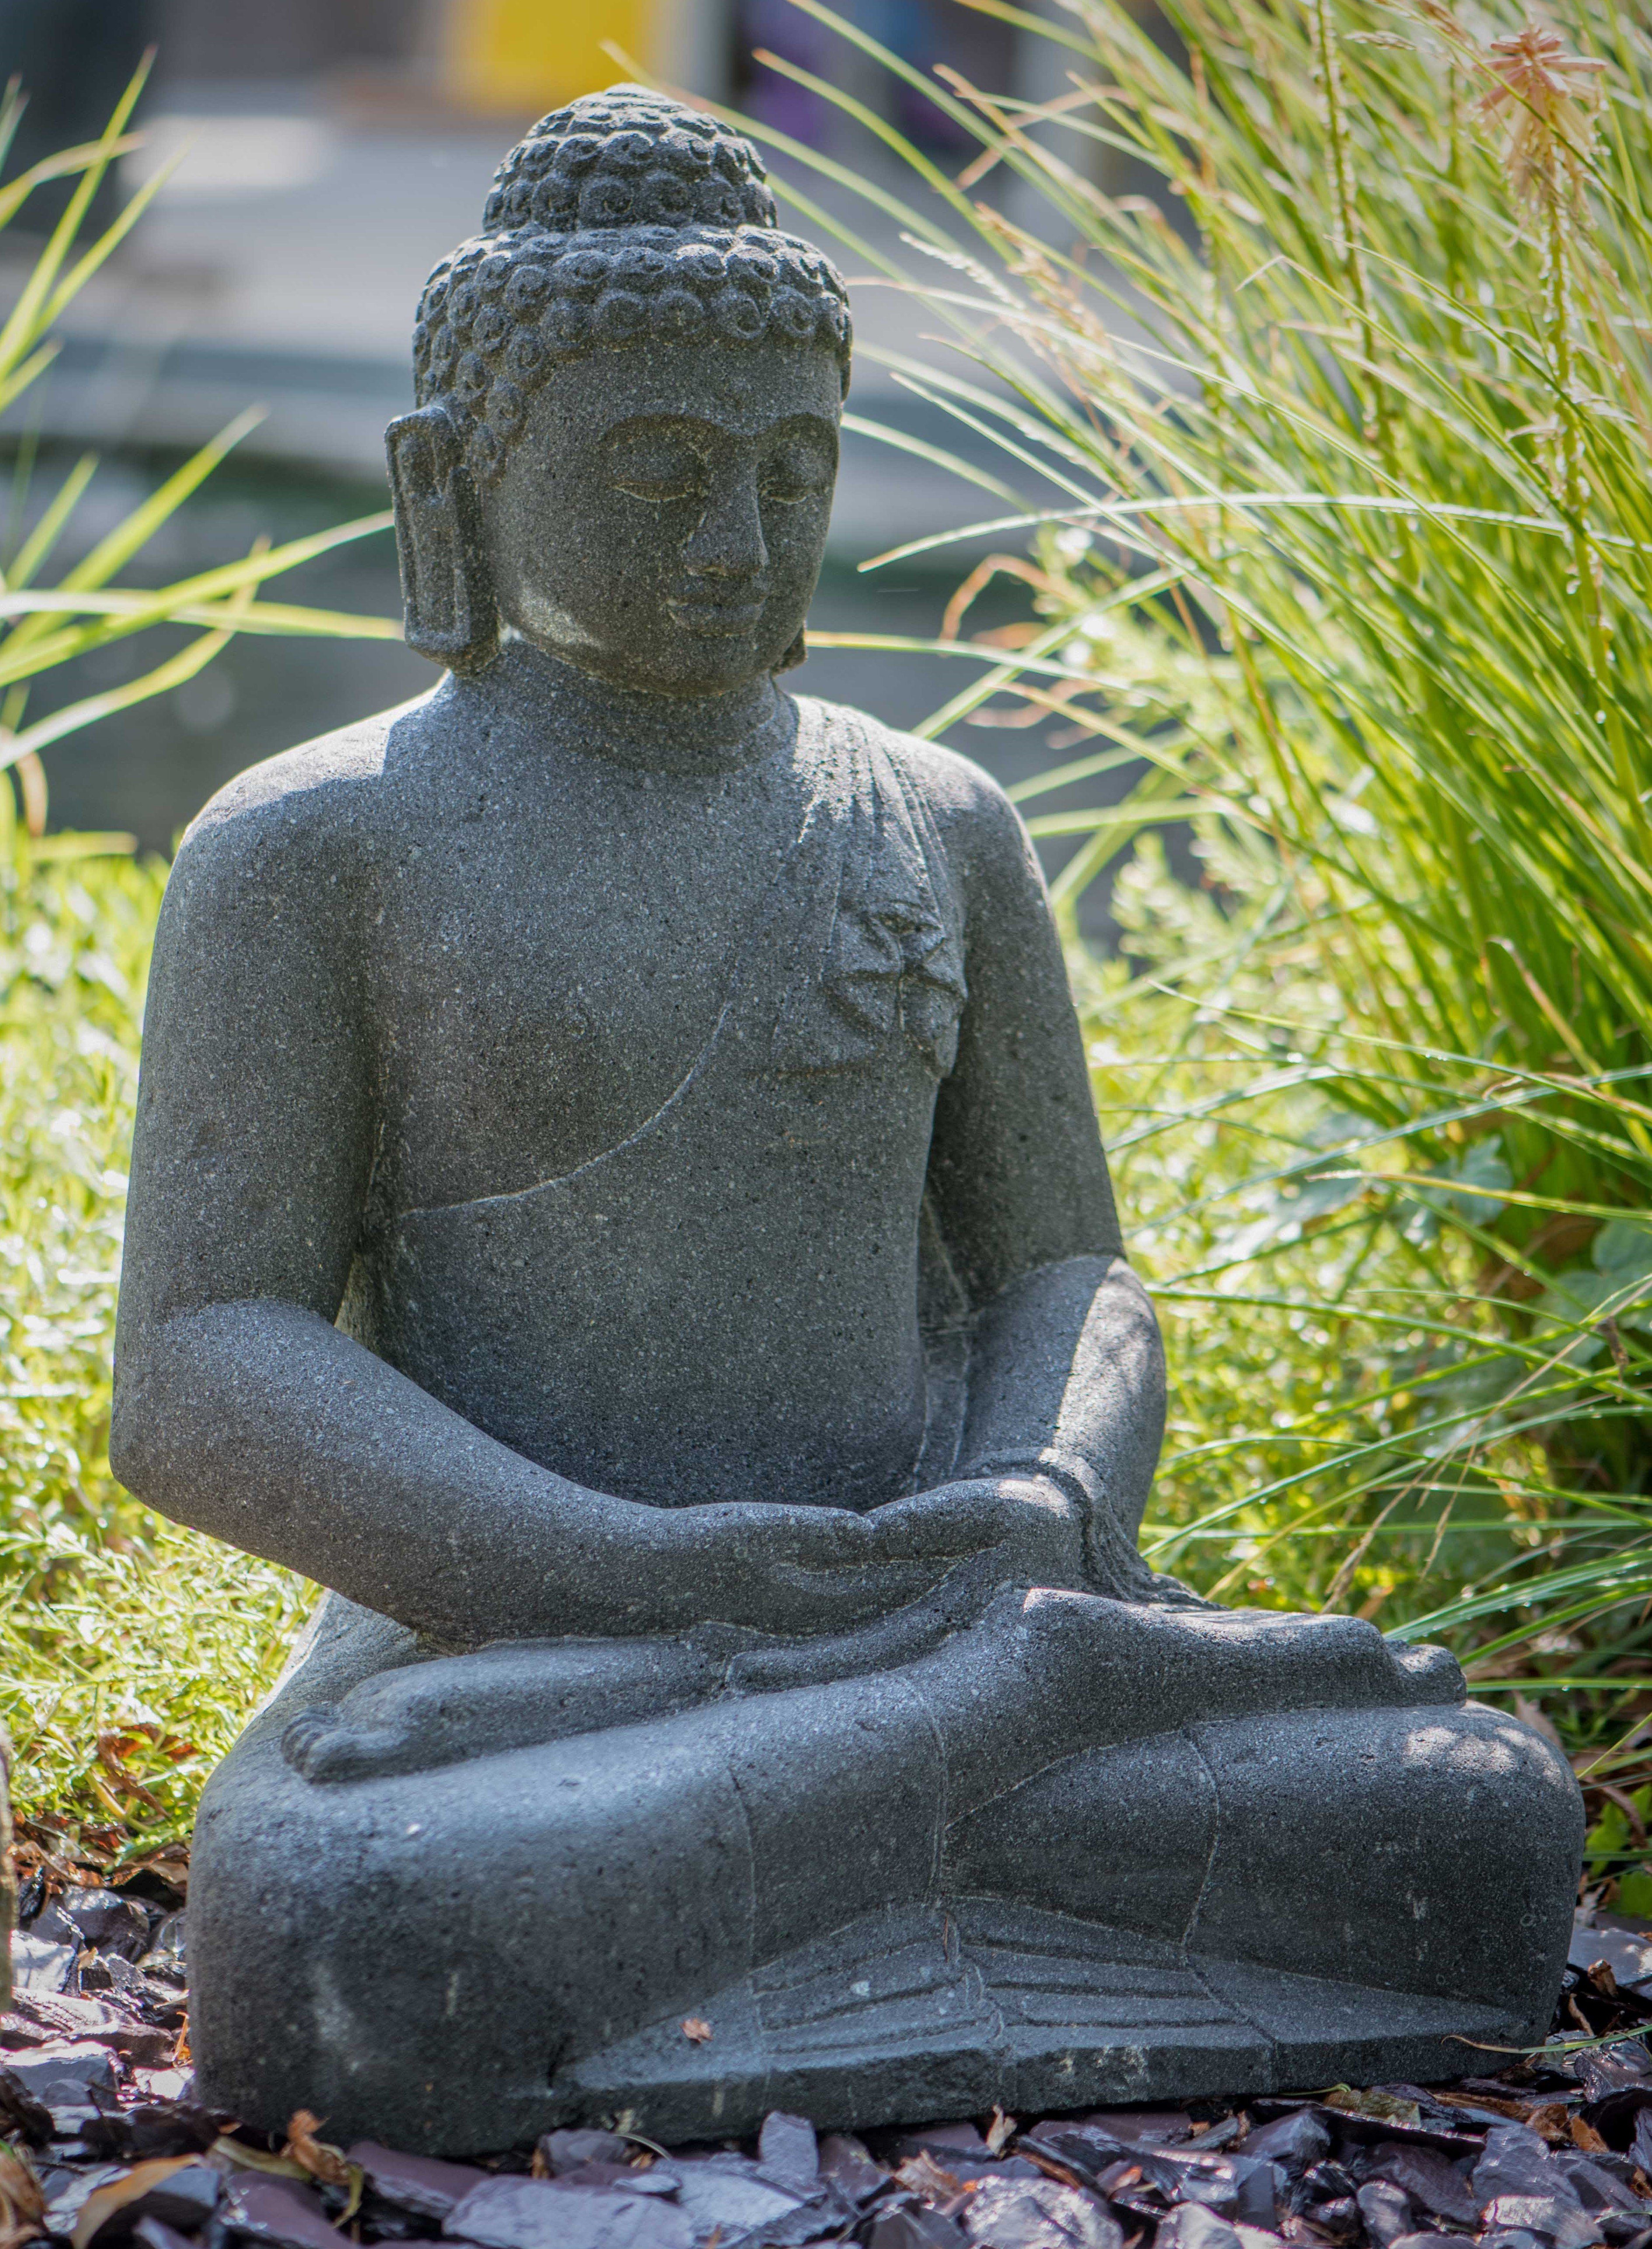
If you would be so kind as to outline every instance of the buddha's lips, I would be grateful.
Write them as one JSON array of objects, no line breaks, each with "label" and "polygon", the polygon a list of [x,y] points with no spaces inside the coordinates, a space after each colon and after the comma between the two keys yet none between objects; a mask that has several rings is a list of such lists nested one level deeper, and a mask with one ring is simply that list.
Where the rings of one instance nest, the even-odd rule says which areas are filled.
[{"label": "buddha's lips", "polygon": [[733,636],[750,630],[761,622],[767,604],[765,597],[731,598],[718,596],[694,595],[667,598],[666,605],[675,618],[691,631],[714,636]]}]

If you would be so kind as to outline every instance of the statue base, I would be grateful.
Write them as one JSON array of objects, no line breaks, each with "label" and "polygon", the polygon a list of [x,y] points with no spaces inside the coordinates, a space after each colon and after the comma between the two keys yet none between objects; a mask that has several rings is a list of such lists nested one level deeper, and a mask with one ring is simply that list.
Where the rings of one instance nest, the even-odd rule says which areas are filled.
[{"label": "statue base", "polygon": [[1474,2067],[1474,2047],[1531,2044],[1534,2027],[1490,2006],[1371,1988],[1192,1952],[1167,1943],[996,1899],[964,1899],[949,1907],[908,1907],[864,1917],[740,1980],[690,2011],[712,2030],[704,2043],[687,2038],[681,2010],[555,2074],[551,2099],[565,2122],[629,2112],[634,2129],[667,2142],[750,2133],[774,2108],[809,2115],[822,2130],[988,2114],[995,2105],[1022,2116],[1083,2108],[1298,2089],[1338,2081],[1442,2081]]},{"label": "statue base", "polygon": [[1387,2080],[1439,2081],[1485,2067],[1480,2049],[1529,2046],[1544,2038],[1567,1950],[1583,1827],[1576,1783],[1564,1759],[1536,1733],[1472,1702],[1276,1711],[1193,1723],[1063,1755],[1050,1666],[1035,1674],[1042,1724],[989,1691],[992,1647],[961,1635],[949,1660],[982,1701],[975,1739],[1008,1770],[972,1775],[905,1672],[744,1697],[411,1771],[317,1785],[296,1771],[281,1747],[292,1719],[409,1661],[412,1637],[387,1619],[326,1601],[286,1682],[209,1785],[197,1823],[190,1902],[191,2031],[202,2100],[276,2130],[301,2106],[326,2116],[334,2135],[451,2156],[529,2144],[547,2128],[619,2118],[664,2142],[747,2132],[778,2107],[832,2129]]}]

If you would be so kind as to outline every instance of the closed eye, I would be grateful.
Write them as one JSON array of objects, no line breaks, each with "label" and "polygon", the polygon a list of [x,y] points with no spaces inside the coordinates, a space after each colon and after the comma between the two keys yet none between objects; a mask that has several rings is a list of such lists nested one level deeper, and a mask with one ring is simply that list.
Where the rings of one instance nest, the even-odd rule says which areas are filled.
[{"label": "closed eye", "polygon": [[764,498],[784,501],[796,501],[829,492],[834,479],[834,464],[828,447],[821,440],[806,435],[786,439],[764,462],[760,478],[760,491]]},{"label": "closed eye", "polygon": [[697,450],[680,437],[660,430],[644,430],[623,433],[610,449],[609,468],[615,488],[646,501],[661,503],[705,498],[707,488],[706,465]]},{"label": "closed eye", "polygon": [[697,468],[647,474],[637,471],[615,476],[614,482],[617,490],[645,500],[660,503],[704,497],[706,488],[703,476]]}]

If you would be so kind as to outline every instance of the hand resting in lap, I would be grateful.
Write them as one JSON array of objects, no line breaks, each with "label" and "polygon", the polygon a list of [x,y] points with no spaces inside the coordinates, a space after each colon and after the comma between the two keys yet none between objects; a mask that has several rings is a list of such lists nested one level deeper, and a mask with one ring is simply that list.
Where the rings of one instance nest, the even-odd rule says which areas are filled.
[{"label": "hand resting in lap", "polygon": [[340,1704],[318,1705],[293,1718],[284,1739],[288,1759],[311,1780],[340,1780],[431,1767],[477,1755],[663,1716],[727,1693],[770,1689],[863,1675],[905,1662],[975,1619],[1006,1583],[1085,1585],[1084,1529],[1070,1499],[1043,1478],[964,1481],[857,1516],[848,1510],[753,1503],[645,1513],[650,1546],[678,1537],[706,1577],[716,1611],[678,1633],[517,1640],[390,1671],[363,1682]]},{"label": "hand resting in lap", "polygon": [[[286,1759],[311,1782],[336,1783],[419,1771],[661,1718],[719,1699],[816,1687],[900,1670],[910,1685],[945,1703],[958,1685],[1003,1670],[1004,1709],[1019,1702],[1045,1730],[1069,1714],[1076,1743],[1276,1707],[1456,1701],[1462,1675],[1442,1651],[1393,1651],[1373,1627],[1352,1618],[1276,1617],[1212,1609],[1167,1578],[1158,1601],[1123,1601],[1089,1591],[1084,1527],[1068,1497],[1044,1478],[968,1481],[889,1504],[864,1518],[875,1569],[902,1587],[910,1565],[946,1568],[933,1591],[852,1630],[785,1636],[712,1618],[678,1635],[508,1641],[383,1672],[360,1682],[341,1702],[315,1704],[292,1719],[282,1738]],[[752,1509],[754,1516],[809,1511]]]}]

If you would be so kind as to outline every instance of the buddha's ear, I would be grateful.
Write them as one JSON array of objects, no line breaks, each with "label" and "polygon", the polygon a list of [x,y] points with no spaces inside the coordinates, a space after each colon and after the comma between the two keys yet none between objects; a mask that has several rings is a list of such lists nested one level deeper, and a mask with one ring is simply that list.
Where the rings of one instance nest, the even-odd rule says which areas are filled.
[{"label": "buddha's ear", "polygon": [[776,674],[796,668],[808,661],[806,629],[800,629],[796,637],[788,649],[774,669]]},{"label": "buddha's ear", "polygon": [[387,451],[395,513],[407,644],[419,654],[455,670],[473,669],[492,656],[498,646],[499,620],[482,546],[480,512],[458,433],[444,407],[433,403],[392,423],[387,431]]}]

